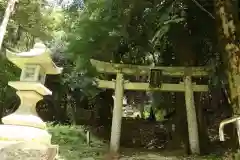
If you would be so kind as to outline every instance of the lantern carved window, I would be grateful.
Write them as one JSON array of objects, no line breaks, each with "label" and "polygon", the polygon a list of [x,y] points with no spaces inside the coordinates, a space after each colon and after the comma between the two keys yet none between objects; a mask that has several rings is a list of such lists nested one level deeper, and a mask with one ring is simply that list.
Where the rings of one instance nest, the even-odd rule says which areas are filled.
[{"label": "lantern carved window", "polygon": [[22,70],[21,77],[20,76],[20,81],[31,82],[39,82],[43,84],[45,83],[45,79],[46,75],[42,66],[41,68],[41,65],[35,64],[26,64]]}]

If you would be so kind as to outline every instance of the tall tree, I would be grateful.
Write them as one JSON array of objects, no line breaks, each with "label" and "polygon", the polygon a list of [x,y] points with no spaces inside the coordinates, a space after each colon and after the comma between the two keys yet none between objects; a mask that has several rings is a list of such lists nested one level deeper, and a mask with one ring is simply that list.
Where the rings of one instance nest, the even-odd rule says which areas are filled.
[{"label": "tall tree", "polygon": [[0,51],[1,49],[1,48],[4,37],[8,23],[10,16],[14,9],[15,3],[18,1],[16,0],[9,0],[4,16],[0,27]]},{"label": "tall tree", "polygon": [[233,1],[229,0],[214,0],[215,10],[216,14],[216,18],[218,23],[217,27],[218,27],[219,42],[219,46],[221,46],[221,56],[223,61],[223,65],[224,65],[226,69],[225,71],[228,78],[229,89],[229,93],[234,114],[240,114],[239,101],[239,93],[240,77],[239,79],[240,73],[240,62],[239,64],[240,56],[240,49],[237,34],[236,26],[237,18],[235,12],[236,14],[236,9],[234,6]]},{"label": "tall tree", "polygon": [[[228,0],[214,0],[214,4],[216,16],[218,33],[219,47],[221,51],[221,57],[227,78],[228,87],[230,103],[234,115],[239,115],[240,113],[240,108],[239,104],[240,100],[240,65],[239,61],[240,59],[240,46],[238,39],[237,28],[238,24],[237,15],[237,6],[234,1]],[[234,137],[231,138],[231,142],[235,145],[232,147],[237,147],[237,142],[236,138],[237,136],[235,130],[235,126],[232,133]]]}]

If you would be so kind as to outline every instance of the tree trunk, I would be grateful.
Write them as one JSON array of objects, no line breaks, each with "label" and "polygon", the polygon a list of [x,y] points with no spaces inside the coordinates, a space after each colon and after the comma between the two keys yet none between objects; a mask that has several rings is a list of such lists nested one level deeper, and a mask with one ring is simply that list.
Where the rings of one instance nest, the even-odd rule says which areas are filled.
[{"label": "tree trunk", "polygon": [[[217,22],[218,32],[219,46],[221,46],[221,57],[225,68],[225,72],[228,78],[229,95],[230,97],[232,110],[234,115],[239,115],[240,113],[239,102],[239,93],[238,95],[239,81],[238,76],[240,76],[239,59],[240,53],[239,48],[239,44],[237,40],[236,25],[235,21],[236,17],[234,9],[233,2],[229,0],[216,0],[214,1],[216,17]],[[236,134],[235,129],[234,127],[234,132],[235,136],[232,138],[233,142],[236,141]]]},{"label": "tree trunk", "polygon": [[111,90],[107,90],[102,92],[96,97],[98,97],[97,100],[96,104],[97,104],[98,111],[98,115],[100,119],[99,119],[98,123],[100,123],[97,125],[102,125],[107,128],[111,128],[112,111],[113,106],[114,104],[112,96],[113,95],[113,91]]},{"label": "tree trunk", "polygon": [[230,0],[215,0],[214,3],[215,7],[216,17],[218,21],[219,41],[222,47],[222,54],[221,54],[226,70],[225,70],[227,77],[228,75],[229,91],[230,97],[233,110],[234,114],[240,114],[238,99],[237,87],[239,82],[236,81],[236,77],[240,75],[239,60],[240,53],[239,48],[239,43],[237,42],[236,35],[236,29],[233,12],[233,7]]},{"label": "tree trunk", "polygon": [[198,121],[199,135],[200,135],[199,137],[200,149],[201,153],[206,154],[204,153],[209,153],[208,144],[209,146],[209,140],[207,132],[207,127],[206,118],[203,113],[203,107],[202,100],[201,102],[202,96],[204,94],[200,93],[194,93],[195,102],[196,106],[196,111],[198,120],[196,121]]},{"label": "tree trunk", "polygon": [[5,11],[4,17],[0,27],[0,51],[2,46],[3,41],[7,26],[8,22],[10,18],[10,16],[14,9],[15,4],[17,0],[9,0],[7,7]]},{"label": "tree trunk", "polygon": [[[5,105],[4,107],[4,102],[2,101],[0,103],[0,119],[1,117],[0,122],[2,125],[2,121],[4,109]],[[0,96],[2,100],[4,100],[6,99],[6,89],[7,91],[6,87],[2,88],[0,91],[1,92],[0,95],[2,96]]]},{"label": "tree trunk", "polygon": [[176,113],[173,118],[173,121],[176,127],[176,129],[172,134],[172,139],[168,144],[167,148],[172,149],[178,149],[183,148],[183,149],[187,154],[189,150],[188,129],[187,128],[187,127],[186,108],[184,102],[184,94],[182,93],[176,93],[176,101],[175,105],[176,109]]}]

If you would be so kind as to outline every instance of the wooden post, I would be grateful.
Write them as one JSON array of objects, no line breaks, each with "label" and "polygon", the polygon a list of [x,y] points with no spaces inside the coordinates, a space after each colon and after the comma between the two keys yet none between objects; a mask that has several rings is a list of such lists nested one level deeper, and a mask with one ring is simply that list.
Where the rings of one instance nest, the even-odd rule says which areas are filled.
[{"label": "wooden post", "polygon": [[112,124],[111,133],[110,148],[110,152],[116,153],[119,151],[120,143],[121,130],[122,116],[123,98],[124,91],[123,84],[124,83],[123,74],[121,73],[117,73],[115,87],[115,96],[113,112]]},{"label": "wooden post", "polygon": [[199,139],[198,130],[198,126],[196,114],[196,111],[194,103],[194,97],[193,93],[192,84],[191,76],[185,76],[184,80],[185,86],[185,93],[186,109],[187,113],[188,129],[189,138],[190,150],[192,154],[200,154]]},{"label": "wooden post", "polygon": [[90,146],[91,140],[90,135],[91,137],[90,133],[89,129],[88,131],[87,129],[86,137],[87,145]]}]

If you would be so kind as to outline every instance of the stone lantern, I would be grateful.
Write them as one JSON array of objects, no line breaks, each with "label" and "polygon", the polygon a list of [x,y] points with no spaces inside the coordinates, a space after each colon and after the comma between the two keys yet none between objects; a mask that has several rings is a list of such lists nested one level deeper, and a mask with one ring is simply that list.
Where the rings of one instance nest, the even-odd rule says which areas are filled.
[{"label": "stone lantern", "polygon": [[[51,95],[52,93],[49,89],[44,86],[46,74],[54,75],[61,74],[62,68],[57,67],[50,57],[50,51],[44,44],[40,43],[35,43],[34,48],[27,52],[15,53],[7,51],[7,57],[9,61],[10,61],[22,70],[20,78],[20,81],[11,81],[7,84],[17,90],[16,94],[20,97],[21,103],[18,109],[13,113],[7,116],[2,118],[4,125],[0,125],[0,149],[4,147],[4,145],[10,144],[18,142],[34,142],[49,145],[51,145],[51,135],[47,131],[46,125],[38,115],[36,111],[36,105],[38,101],[42,100],[44,95]],[[8,142],[3,144],[3,141]]]}]

